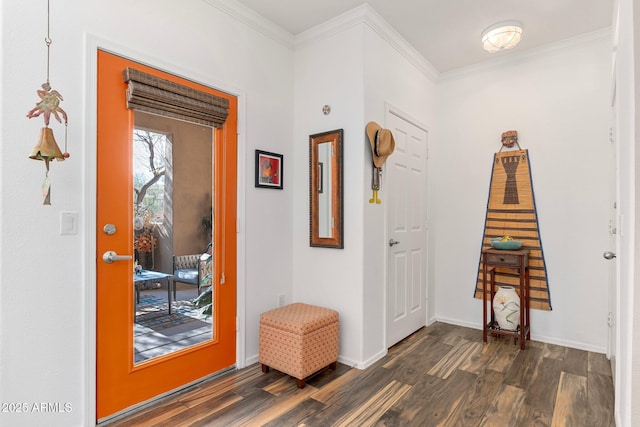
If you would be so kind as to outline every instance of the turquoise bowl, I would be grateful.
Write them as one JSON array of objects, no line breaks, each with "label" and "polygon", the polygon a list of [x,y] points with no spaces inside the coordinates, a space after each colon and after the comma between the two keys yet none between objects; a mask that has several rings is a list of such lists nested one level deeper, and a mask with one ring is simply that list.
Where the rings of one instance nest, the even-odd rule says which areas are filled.
[{"label": "turquoise bowl", "polygon": [[495,249],[502,250],[518,250],[522,247],[523,243],[522,241],[511,240],[509,241],[501,241],[501,238],[490,239],[491,246]]}]

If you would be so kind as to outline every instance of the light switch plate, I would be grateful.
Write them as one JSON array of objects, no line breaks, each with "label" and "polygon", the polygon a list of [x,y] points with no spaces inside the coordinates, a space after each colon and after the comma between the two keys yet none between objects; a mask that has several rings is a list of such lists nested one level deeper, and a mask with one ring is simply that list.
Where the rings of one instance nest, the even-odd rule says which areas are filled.
[{"label": "light switch plate", "polygon": [[78,212],[60,211],[60,235],[74,235],[78,233]]}]

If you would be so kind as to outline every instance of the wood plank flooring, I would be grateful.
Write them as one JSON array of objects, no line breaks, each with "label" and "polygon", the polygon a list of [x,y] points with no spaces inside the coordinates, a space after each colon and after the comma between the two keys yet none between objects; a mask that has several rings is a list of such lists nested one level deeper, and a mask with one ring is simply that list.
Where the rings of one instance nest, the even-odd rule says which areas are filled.
[{"label": "wood plank flooring", "polygon": [[308,380],[305,388],[297,389],[296,380],[273,369],[264,375],[257,364],[200,384],[187,391],[169,397],[138,412],[107,424],[111,426],[294,426],[298,427],[331,426],[541,426],[614,427],[614,394],[610,366],[604,355],[532,341],[522,350],[506,337],[499,339],[490,338],[488,344],[482,344],[482,331],[440,323],[436,323],[420,330],[391,348],[384,358],[365,370],[354,369],[339,363],[336,370],[327,369]]}]

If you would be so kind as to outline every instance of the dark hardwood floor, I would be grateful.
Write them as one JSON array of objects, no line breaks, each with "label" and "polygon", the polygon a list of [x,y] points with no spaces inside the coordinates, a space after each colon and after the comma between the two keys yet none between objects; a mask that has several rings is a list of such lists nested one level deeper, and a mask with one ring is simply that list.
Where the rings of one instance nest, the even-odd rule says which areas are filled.
[{"label": "dark hardwood floor", "polygon": [[615,425],[613,416],[614,396],[610,365],[605,355],[531,341],[523,351],[510,338],[490,339],[488,344],[482,344],[482,331],[440,323],[436,323],[420,330],[390,349],[388,355],[366,370],[354,369],[339,363],[336,370],[325,370],[308,380],[305,388],[297,389],[295,379],[273,370],[264,375],[258,364],[210,380],[110,424],[114,426],[307,426],[547,426],[606,427]]}]

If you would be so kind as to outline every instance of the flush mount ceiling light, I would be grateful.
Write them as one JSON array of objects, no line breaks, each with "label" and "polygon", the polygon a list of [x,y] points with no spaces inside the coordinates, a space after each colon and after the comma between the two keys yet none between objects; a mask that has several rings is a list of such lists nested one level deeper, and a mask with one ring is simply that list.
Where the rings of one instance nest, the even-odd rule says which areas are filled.
[{"label": "flush mount ceiling light", "polygon": [[482,43],[485,50],[491,53],[515,47],[520,42],[522,35],[522,24],[516,21],[504,21],[493,25],[486,29],[482,34]]}]

